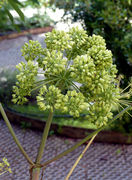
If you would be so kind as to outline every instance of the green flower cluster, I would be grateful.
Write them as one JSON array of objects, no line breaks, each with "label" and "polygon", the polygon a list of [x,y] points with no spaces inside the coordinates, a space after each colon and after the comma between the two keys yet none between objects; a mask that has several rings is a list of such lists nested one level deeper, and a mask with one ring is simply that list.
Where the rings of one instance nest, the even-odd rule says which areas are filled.
[{"label": "green flower cluster", "polygon": [[60,51],[64,51],[66,49],[71,49],[72,47],[72,45],[73,41],[72,43],[71,38],[68,33],[67,33],[63,31],[58,31],[54,29],[51,34],[50,32],[46,33],[46,37],[45,41],[47,49],[51,50],[49,51],[55,50]]},{"label": "green flower cluster", "polygon": [[72,67],[70,68],[72,72],[71,73],[72,78],[75,79],[76,79],[76,81],[80,83],[84,83],[85,85],[86,81],[89,85],[92,85],[96,70],[95,69],[95,65],[92,58],[86,54],[86,55],[77,56],[74,60],[74,64],[70,66]]},{"label": "green flower cluster", "polygon": [[88,48],[92,48],[90,47],[97,46],[106,47],[106,44],[104,39],[103,38],[103,37],[93,34],[93,35],[88,37],[87,49]]},{"label": "green flower cluster", "polygon": [[68,33],[71,38],[72,43],[73,41],[72,46],[73,47],[69,50],[68,48],[66,51],[67,57],[68,57],[70,61],[70,58],[74,59],[76,56],[86,54],[87,48],[87,43],[88,39],[87,32],[85,30],[81,29],[80,30],[77,26],[76,28],[73,27]]},{"label": "green flower cluster", "polygon": [[[48,88],[44,85],[40,90],[38,96],[37,95],[37,100],[38,106],[41,108],[39,109],[45,111],[47,109],[53,111],[53,110],[55,106],[57,110],[58,109],[61,107],[61,103],[59,103],[60,98],[62,100],[63,95],[61,93],[60,89],[59,89],[53,85],[49,86],[49,88]],[[59,105],[58,107],[57,109],[57,105]]]},{"label": "green flower cluster", "polygon": [[66,95],[62,94],[60,89],[56,87],[53,85],[49,86],[48,88],[44,85],[40,90],[38,95],[37,98],[37,102],[40,109],[40,110],[44,110],[43,111],[47,109],[53,111],[54,108],[62,111],[63,112],[69,112],[69,114],[75,116],[75,117],[79,117],[80,111],[81,113],[84,109],[88,109],[88,103],[85,102],[85,98],[82,93],[78,93],[74,90],[72,91],[68,91]]},{"label": "green flower cluster", "polygon": [[[119,88],[115,86],[117,84],[115,79],[117,71],[116,66],[112,64],[112,55],[111,51],[107,50],[105,40],[101,37],[96,35],[88,36],[86,32],[82,29],[76,28],[72,28],[67,32],[54,30],[51,32],[47,33],[45,38],[46,48],[42,48],[39,42],[30,41],[23,46],[22,50],[22,54],[25,58],[28,64],[21,63],[18,67],[20,74],[17,76],[18,80],[17,86],[14,87],[14,91],[13,100],[16,103],[23,103],[27,101],[27,96],[31,94],[32,87],[34,86],[35,80],[35,76],[37,75],[38,67],[40,71],[43,76],[43,80],[37,82],[40,91],[37,97],[37,102],[41,110],[49,109],[53,111],[53,109],[59,109],[64,112],[68,112],[74,116],[79,116],[79,114],[85,110],[89,111],[88,112],[88,120],[94,123],[98,126],[101,126],[106,123],[112,116],[111,110],[113,105],[117,103],[120,97]],[[33,64],[33,60],[37,62],[38,66]],[[80,84],[79,86],[76,84]]]},{"label": "green flower cluster", "polygon": [[27,97],[25,96],[29,96],[31,95],[31,91],[34,86],[35,78],[38,72],[38,66],[33,63],[35,62],[29,61],[28,60],[27,64],[23,62],[19,63],[16,67],[19,71],[20,72],[16,77],[18,81],[17,80],[16,86],[13,86],[13,90],[14,94],[12,95],[13,97],[12,101],[15,103],[22,104],[28,101]]},{"label": "green flower cluster", "polygon": [[25,44],[21,50],[22,54],[22,56],[24,56],[26,61],[31,60],[29,61],[35,60],[38,56],[38,54],[40,54],[42,50],[41,44],[37,41],[35,41],[29,40],[29,44],[27,43],[25,43]]},{"label": "green flower cluster", "polygon": [[89,105],[89,104],[85,102],[85,98],[82,93],[78,92],[77,93],[74,89],[73,91],[67,91],[67,94],[65,96],[63,102],[64,100],[64,103],[65,107],[61,110],[64,112],[69,112],[69,114],[74,116],[75,117],[79,117],[80,114],[83,110],[88,109]]},{"label": "green flower cluster", "polygon": [[94,45],[90,48],[89,48],[88,52],[87,52],[90,57],[94,60],[94,64],[96,65],[97,70],[101,71],[100,70],[102,69],[102,71],[105,67],[105,69],[109,69],[111,67],[112,61],[112,55],[111,51],[105,49],[107,48],[104,46],[96,46]]},{"label": "green flower cluster", "polygon": [[43,68],[46,72],[44,73],[47,74],[47,75],[52,72],[52,75],[57,75],[65,71],[65,69],[67,62],[66,58],[63,58],[63,53],[59,51],[60,52],[56,52],[56,50],[52,50],[52,51],[51,53],[48,49],[45,53],[45,57],[44,57],[42,62],[43,66]]}]

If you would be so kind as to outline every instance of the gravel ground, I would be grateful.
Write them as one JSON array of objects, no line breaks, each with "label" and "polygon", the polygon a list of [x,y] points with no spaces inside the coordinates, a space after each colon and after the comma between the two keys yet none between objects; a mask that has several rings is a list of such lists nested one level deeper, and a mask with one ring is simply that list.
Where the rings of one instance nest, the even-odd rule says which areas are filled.
[{"label": "gravel ground", "polygon": [[[119,145],[99,143],[93,143],[88,150],[78,165],[69,180],[132,180],[132,145],[127,146],[125,145]],[[8,131],[8,129],[2,119],[0,122],[0,135],[1,139],[0,144],[0,160],[2,157],[6,157],[11,165],[12,170],[12,174],[7,173],[0,176],[0,180],[29,180],[29,174],[28,169],[29,169],[28,165],[26,161],[19,151]],[[44,175],[43,180],[64,180],[68,172],[76,159],[85,147],[85,145],[83,145],[68,155],[57,161],[50,164],[46,169]],[[31,158],[34,161],[42,134],[41,132],[33,131],[28,129],[24,131],[24,130],[19,127],[13,125],[13,129],[15,130],[16,134],[24,148]],[[48,138],[43,159],[43,162],[51,158],[61,152],[72,146],[76,142],[75,140],[59,137],[53,135]]]}]

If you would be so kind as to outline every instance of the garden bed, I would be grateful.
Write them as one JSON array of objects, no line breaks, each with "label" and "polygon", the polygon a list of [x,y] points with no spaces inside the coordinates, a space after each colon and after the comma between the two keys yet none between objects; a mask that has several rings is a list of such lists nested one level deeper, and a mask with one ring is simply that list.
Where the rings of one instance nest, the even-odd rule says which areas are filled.
[{"label": "garden bed", "polygon": [[[43,121],[37,118],[33,118],[26,116],[23,114],[18,112],[14,112],[9,109],[6,108],[6,112],[9,119],[11,123],[16,123],[14,124],[22,125],[23,122],[25,125],[25,127],[27,123],[28,127],[29,128],[38,130],[43,131],[45,125],[45,121]],[[93,132],[95,130],[90,129],[75,127],[70,126],[60,125],[56,123],[52,123],[51,130],[54,133],[58,135],[65,136],[67,137],[81,139],[85,137],[89,134]],[[106,130],[102,131],[101,131],[95,139],[96,142],[110,143],[127,144],[132,144],[132,136],[123,134],[119,132],[112,131]]]}]

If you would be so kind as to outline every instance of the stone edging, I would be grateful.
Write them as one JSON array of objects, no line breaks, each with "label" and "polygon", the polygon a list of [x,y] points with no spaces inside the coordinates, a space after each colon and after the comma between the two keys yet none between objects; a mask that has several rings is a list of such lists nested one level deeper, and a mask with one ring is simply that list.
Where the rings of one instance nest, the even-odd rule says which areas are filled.
[{"label": "stone edging", "polygon": [[48,27],[37,28],[26,30],[20,32],[16,32],[6,35],[0,36],[0,41],[6,39],[11,39],[16,38],[21,36],[25,36],[29,34],[39,34],[49,32],[51,32],[53,28],[52,26],[46,26]]},{"label": "stone edging", "polygon": [[[67,137],[71,138],[80,139],[81,139],[85,137],[89,134],[93,132],[94,130],[82,128],[67,126],[61,126],[55,123],[53,123],[51,127],[51,131],[52,129],[56,134]],[[95,139],[96,142],[110,143],[123,144],[132,144],[132,136],[125,135],[121,133],[113,131],[109,131],[106,130],[102,131],[101,131]],[[43,131],[45,124],[45,122],[37,119],[33,119],[23,115],[23,114],[11,112],[10,110],[6,110],[7,115],[11,123],[14,123],[19,125],[23,122],[28,123],[30,123],[30,128],[32,129],[39,130]]]}]

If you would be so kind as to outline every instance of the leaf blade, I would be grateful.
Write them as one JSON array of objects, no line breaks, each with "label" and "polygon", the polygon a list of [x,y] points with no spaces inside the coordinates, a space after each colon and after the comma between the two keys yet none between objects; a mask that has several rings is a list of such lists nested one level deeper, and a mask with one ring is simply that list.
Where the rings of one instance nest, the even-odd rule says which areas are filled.
[{"label": "leaf blade", "polygon": [[15,4],[13,0],[8,0],[9,3],[18,14],[23,22],[25,20],[23,12],[21,10],[16,3]]}]

